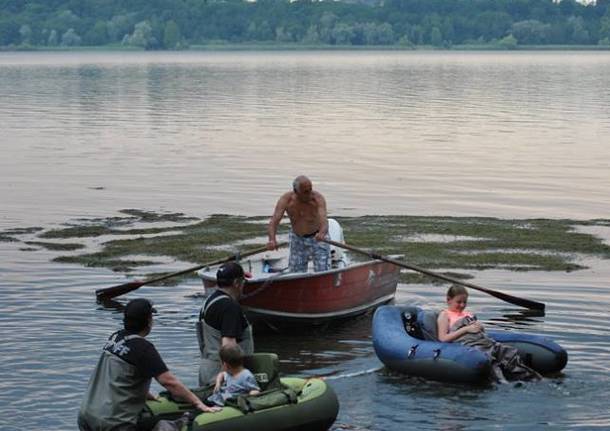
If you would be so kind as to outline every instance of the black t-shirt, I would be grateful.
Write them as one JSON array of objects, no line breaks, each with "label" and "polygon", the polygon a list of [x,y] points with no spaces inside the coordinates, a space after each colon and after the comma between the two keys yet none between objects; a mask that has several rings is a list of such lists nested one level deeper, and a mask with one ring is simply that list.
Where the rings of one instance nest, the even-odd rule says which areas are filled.
[{"label": "black t-shirt", "polygon": [[[103,349],[117,356],[130,364],[135,366],[142,377],[149,378],[155,378],[169,370],[154,346],[154,345],[142,337],[136,337],[130,338],[130,334],[123,330],[121,330],[111,335],[108,340]],[[125,337],[129,338],[125,341]]]},{"label": "black t-shirt", "polygon": [[[235,338],[239,343],[242,339],[243,331],[248,327],[249,323],[240,306],[237,302],[226,293],[217,289],[204,303],[204,309],[207,304],[211,304],[205,313],[205,316],[200,315],[200,319],[203,317],[205,322],[212,327],[220,331],[222,337]],[[226,297],[221,299],[215,300],[217,298],[222,296]]]}]

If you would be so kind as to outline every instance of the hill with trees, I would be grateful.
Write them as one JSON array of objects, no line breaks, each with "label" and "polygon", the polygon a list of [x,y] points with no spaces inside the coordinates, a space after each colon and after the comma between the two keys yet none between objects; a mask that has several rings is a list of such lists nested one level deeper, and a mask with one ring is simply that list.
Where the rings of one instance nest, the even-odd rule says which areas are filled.
[{"label": "hill with trees", "polygon": [[146,49],[183,49],[191,46],[222,43],[239,44],[290,44],[306,46],[398,46],[409,47],[424,46],[445,47],[473,45],[507,48],[547,45],[610,46],[610,0],[599,0],[595,3],[584,4],[571,0],[554,1],[550,0],[392,0],[353,2],[295,0],[222,1],[207,0],[0,0],[0,45],[6,49],[25,49],[88,46],[122,46]]}]

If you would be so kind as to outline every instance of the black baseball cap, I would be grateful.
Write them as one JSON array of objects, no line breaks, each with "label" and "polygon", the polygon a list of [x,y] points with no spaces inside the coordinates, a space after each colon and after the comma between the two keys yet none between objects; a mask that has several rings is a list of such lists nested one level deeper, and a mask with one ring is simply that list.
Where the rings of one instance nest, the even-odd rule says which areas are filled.
[{"label": "black baseball cap", "polygon": [[220,287],[228,287],[232,285],[235,280],[241,278],[245,278],[245,274],[243,269],[239,263],[233,262],[229,262],[220,266],[216,274],[217,285]]},{"label": "black baseball cap", "polygon": [[135,328],[144,327],[153,313],[157,313],[150,300],[143,298],[138,298],[130,301],[126,306],[124,310],[124,323],[126,327],[131,327]]}]

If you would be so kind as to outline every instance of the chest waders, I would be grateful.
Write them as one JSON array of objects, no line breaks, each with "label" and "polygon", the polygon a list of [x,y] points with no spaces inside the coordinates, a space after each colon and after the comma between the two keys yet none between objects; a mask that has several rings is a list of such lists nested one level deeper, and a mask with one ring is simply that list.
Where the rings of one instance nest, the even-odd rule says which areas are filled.
[{"label": "chest waders", "polygon": [[[152,378],[145,378],[140,375],[136,367],[108,351],[104,350],[99,360],[94,373],[90,381],[79,412],[79,418],[93,430],[109,430],[120,429],[124,427],[135,426],[139,414],[144,407]],[[125,341],[136,338],[143,338],[135,334],[123,337]]]},{"label": "chest waders", "polygon": [[[207,324],[204,319],[205,314],[211,305],[220,300],[232,300],[232,298],[226,295],[222,295],[217,297],[210,301],[205,303],[196,326],[197,334],[201,356],[199,372],[199,385],[204,386],[210,383],[214,383],[215,379],[221,368],[221,362],[219,356],[219,351],[222,345],[222,335],[220,331]],[[254,352],[254,347],[252,326],[249,323],[242,333],[242,340],[238,343],[245,355],[252,355]]]}]

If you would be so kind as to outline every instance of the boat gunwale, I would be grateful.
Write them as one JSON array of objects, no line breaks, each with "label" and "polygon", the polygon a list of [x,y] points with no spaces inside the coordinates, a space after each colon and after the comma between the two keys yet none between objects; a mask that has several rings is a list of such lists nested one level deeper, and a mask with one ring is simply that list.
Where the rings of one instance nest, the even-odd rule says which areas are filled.
[{"label": "boat gunwale", "polygon": [[[274,283],[281,281],[288,281],[296,279],[305,279],[324,276],[331,275],[358,269],[362,267],[383,264],[393,265],[382,260],[375,259],[361,262],[341,268],[334,268],[326,271],[314,272],[303,272],[293,273],[289,272],[284,275],[278,272],[274,273],[269,273],[268,277],[262,277],[246,279],[246,285],[253,285],[259,283],[264,283],[273,277],[279,274],[281,274],[273,279]],[[204,281],[216,282],[216,277],[205,273],[212,267],[208,267],[208,269],[202,269],[197,271],[197,275]],[[399,272],[401,268],[396,266],[396,271]]]}]

